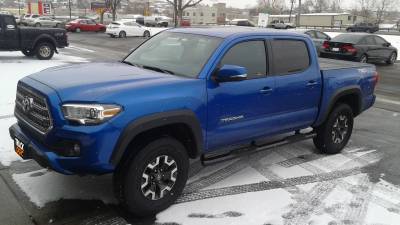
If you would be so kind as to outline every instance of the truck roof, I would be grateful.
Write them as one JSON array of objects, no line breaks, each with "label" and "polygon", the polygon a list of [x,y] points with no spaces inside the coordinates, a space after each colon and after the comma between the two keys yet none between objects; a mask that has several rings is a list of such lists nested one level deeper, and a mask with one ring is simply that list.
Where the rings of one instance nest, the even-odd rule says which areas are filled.
[{"label": "truck roof", "polygon": [[306,35],[299,33],[278,30],[274,29],[264,28],[251,27],[233,26],[226,26],[222,27],[212,27],[190,28],[178,28],[167,30],[170,32],[174,32],[203,35],[217,37],[221,38],[225,38],[236,35],[237,36],[262,35],[286,35],[291,36],[306,37]]}]

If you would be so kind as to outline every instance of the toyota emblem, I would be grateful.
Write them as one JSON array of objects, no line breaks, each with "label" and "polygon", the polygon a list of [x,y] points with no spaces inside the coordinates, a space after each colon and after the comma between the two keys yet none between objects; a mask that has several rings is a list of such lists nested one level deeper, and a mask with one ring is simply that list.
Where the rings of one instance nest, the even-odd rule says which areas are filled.
[{"label": "toyota emblem", "polygon": [[22,101],[22,106],[24,107],[22,107],[24,112],[29,112],[32,107],[33,102],[33,98],[30,98],[27,96],[26,95]]}]

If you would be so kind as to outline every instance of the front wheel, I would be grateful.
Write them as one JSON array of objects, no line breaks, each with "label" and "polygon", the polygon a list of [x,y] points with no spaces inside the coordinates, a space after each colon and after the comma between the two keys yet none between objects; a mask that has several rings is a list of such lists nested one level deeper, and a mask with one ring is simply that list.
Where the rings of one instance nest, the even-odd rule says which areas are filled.
[{"label": "front wheel", "polygon": [[391,65],[395,63],[397,58],[397,56],[396,52],[393,52],[390,56],[388,60],[385,62],[390,65]]},{"label": "front wheel", "polygon": [[143,35],[143,37],[148,38],[151,36],[149,31],[146,30]]},{"label": "front wheel", "polygon": [[126,38],[127,36],[125,31],[120,31],[119,36],[121,38]]},{"label": "front wheel", "polygon": [[36,27],[41,27],[41,24],[40,23],[36,23],[35,26]]},{"label": "front wheel", "polygon": [[35,51],[36,57],[41,60],[48,60],[52,58],[54,54],[55,50],[54,46],[50,43],[46,42],[41,42],[43,43],[40,43],[36,46]]},{"label": "front wheel", "polygon": [[75,32],[80,33],[81,31],[81,29],[79,28],[77,28],[76,27]]},{"label": "front wheel", "polygon": [[353,128],[354,118],[352,109],[349,105],[341,103],[342,104],[337,104],[330,114],[325,122],[321,126],[316,128],[317,136],[313,140],[314,144],[318,150],[320,150],[322,153],[333,154],[339,153],[345,147],[349,140],[351,136]]},{"label": "front wheel", "polygon": [[118,168],[114,175],[114,184],[116,196],[130,213],[136,216],[141,217],[151,216],[167,208],[175,202],[178,197],[182,192],[188,178],[189,161],[186,149],[180,142],[173,138],[169,137],[163,137],[150,142],[140,149],[138,153],[125,163],[125,166]]},{"label": "front wheel", "polygon": [[359,62],[363,63],[367,63],[368,61],[368,57],[364,54],[359,58]]}]

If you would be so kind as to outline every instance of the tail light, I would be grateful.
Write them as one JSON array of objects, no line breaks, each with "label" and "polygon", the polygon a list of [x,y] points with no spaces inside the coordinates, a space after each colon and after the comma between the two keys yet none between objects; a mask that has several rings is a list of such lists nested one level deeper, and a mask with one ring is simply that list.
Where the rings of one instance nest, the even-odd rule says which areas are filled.
[{"label": "tail light", "polygon": [[379,74],[376,70],[373,75],[373,82],[374,88],[375,88],[379,81]]},{"label": "tail light", "polygon": [[355,48],[354,47],[352,44],[346,44],[342,46],[342,49],[346,52],[352,53],[353,54],[357,53],[357,49]]},{"label": "tail light", "polygon": [[328,41],[324,41],[323,46],[322,44],[322,48],[327,49],[329,49],[330,46]]}]

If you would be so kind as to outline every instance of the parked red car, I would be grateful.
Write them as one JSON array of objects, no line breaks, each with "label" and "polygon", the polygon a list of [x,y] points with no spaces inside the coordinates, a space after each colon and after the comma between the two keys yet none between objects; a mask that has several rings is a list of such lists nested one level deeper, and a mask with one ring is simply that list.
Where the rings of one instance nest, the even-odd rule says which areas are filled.
[{"label": "parked red car", "polygon": [[102,24],[96,23],[97,22],[91,19],[78,19],[69,22],[65,25],[65,29],[69,31],[76,32],[86,31],[103,32],[106,30],[106,26]]}]

